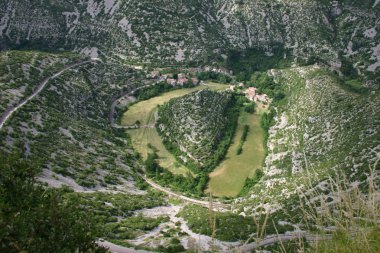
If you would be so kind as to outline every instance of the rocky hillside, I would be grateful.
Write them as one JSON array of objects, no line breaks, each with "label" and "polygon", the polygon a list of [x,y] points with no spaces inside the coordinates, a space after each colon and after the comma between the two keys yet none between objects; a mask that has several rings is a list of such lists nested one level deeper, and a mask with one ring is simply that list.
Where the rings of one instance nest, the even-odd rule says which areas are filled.
[{"label": "rocky hillside", "polygon": [[[5,123],[0,132],[0,150],[9,153],[16,152],[30,159],[43,169],[43,180],[53,185],[67,184],[78,190],[85,188],[99,187],[119,184],[134,190],[131,175],[131,167],[136,168],[135,159],[129,148],[125,134],[122,130],[112,129],[108,121],[111,102],[122,93],[144,84],[139,78],[138,73],[119,63],[112,63],[92,62],[66,71],[58,77],[49,81],[41,92],[13,114]],[[38,84],[46,78],[54,75],[65,66],[76,61],[83,61],[79,56],[70,54],[54,54],[23,51],[15,52],[9,51],[0,54],[1,67],[0,78],[1,115],[7,110],[12,108],[35,90]]]},{"label": "rocky hillside", "polygon": [[292,202],[299,192],[314,187],[322,191],[328,177],[334,178],[341,170],[353,181],[359,185],[366,182],[370,167],[374,166],[379,159],[379,133],[380,119],[378,111],[380,104],[379,94],[375,92],[368,92],[360,93],[349,90],[345,84],[325,70],[317,66],[306,67],[283,70],[273,70],[268,72],[274,76],[276,81],[285,84],[286,99],[275,108],[277,112],[270,129],[267,146],[268,154],[265,161],[263,180],[251,189],[251,193],[243,202],[242,208],[247,211],[249,206],[260,206],[264,204],[274,211],[285,204],[284,199],[289,199],[288,204]]},{"label": "rocky hillside", "polygon": [[[228,58],[230,49],[239,49],[255,48],[270,57],[280,51],[280,56],[292,58],[301,63],[322,62],[343,73],[354,68],[356,73],[368,81],[367,85],[376,85],[375,79],[380,70],[379,39],[379,15],[380,5],[378,0],[352,1],[306,0],[293,1],[289,0],[273,1],[264,0],[254,1],[238,0],[230,1],[224,0],[206,1],[194,0],[180,2],[169,0],[162,1],[142,0],[123,1],[119,0],[85,0],[81,1],[65,0],[40,0],[36,1],[24,0],[8,0],[0,2],[0,48],[20,48],[27,47],[56,49],[60,48],[72,50],[96,57],[102,55],[138,63],[144,62],[173,64],[204,63],[209,64],[213,61],[222,64]],[[277,48],[284,49],[277,52]]]},{"label": "rocky hillside", "polygon": [[216,162],[220,160],[229,144],[234,131],[234,127],[236,124],[237,114],[234,110],[234,102],[231,94],[224,92],[215,92],[207,90],[202,90],[182,97],[171,100],[159,108],[159,118],[156,125],[165,145],[170,150],[175,153],[177,157],[185,163],[191,165],[196,168],[204,168],[208,170],[212,169]]}]

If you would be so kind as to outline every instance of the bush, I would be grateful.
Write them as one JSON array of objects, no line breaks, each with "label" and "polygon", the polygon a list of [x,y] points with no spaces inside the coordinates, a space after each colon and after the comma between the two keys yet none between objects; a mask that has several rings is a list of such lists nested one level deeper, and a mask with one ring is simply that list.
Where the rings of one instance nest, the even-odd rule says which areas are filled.
[{"label": "bush", "polygon": [[255,111],[255,104],[253,103],[249,103],[244,106],[244,111],[248,113],[253,114]]},{"label": "bush", "polygon": [[78,210],[77,203],[66,200],[62,198],[62,192],[55,189],[46,189],[36,181],[37,169],[18,157],[11,157],[1,154],[0,171],[0,252],[103,252],[107,251],[103,248],[99,247],[95,242],[95,233],[97,228],[93,220],[84,212]]}]

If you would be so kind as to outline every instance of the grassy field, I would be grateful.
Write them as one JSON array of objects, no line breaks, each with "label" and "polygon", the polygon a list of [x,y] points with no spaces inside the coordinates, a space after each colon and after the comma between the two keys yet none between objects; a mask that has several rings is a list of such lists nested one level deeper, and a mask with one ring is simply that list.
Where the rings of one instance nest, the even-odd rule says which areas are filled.
[{"label": "grassy field", "polygon": [[[229,149],[226,158],[210,175],[210,182],[207,191],[211,191],[215,196],[236,196],[242,188],[247,177],[253,176],[256,169],[261,167],[264,159],[263,135],[263,131],[260,126],[260,113],[266,109],[261,105],[257,105],[257,113],[253,114],[242,112],[240,116],[237,131],[232,144]],[[148,146],[149,142],[155,148],[159,157],[159,164],[173,173],[187,175],[191,172],[186,167],[177,162],[174,156],[166,150],[155,128],[143,128],[139,129],[126,130],[131,137],[133,146],[140,155],[146,160],[148,153],[153,151]],[[141,125],[150,125],[154,123],[154,116],[158,105],[161,105],[173,98],[182,96],[208,87],[213,90],[225,90],[228,86],[214,83],[210,83],[209,86],[199,86],[192,88],[175,90],[136,104],[130,107],[128,111],[123,116],[122,121],[122,125],[133,125],[137,120],[141,122]],[[243,152],[238,156],[236,152],[243,130],[244,125],[250,125],[250,130],[246,140],[243,146]]]},{"label": "grassy field", "polygon": [[[257,106],[258,112],[254,114],[250,114],[242,111],[239,118],[237,131],[232,144],[229,148],[225,159],[210,175],[210,180],[207,192],[212,192],[214,196],[222,197],[223,196],[236,196],[240,191],[244,185],[246,178],[254,175],[256,169],[261,167],[265,157],[263,143],[263,131],[260,125],[260,113],[264,110],[262,106]],[[249,125],[250,129],[246,141],[244,142],[242,154],[238,155],[236,153],[243,130],[244,125]]]},{"label": "grassy field", "polygon": [[[159,164],[173,173],[187,175],[191,172],[186,167],[178,163],[173,155],[166,150],[155,128],[142,128],[140,129],[135,129],[127,130],[127,132],[131,137],[133,146],[145,160],[149,152],[152,152],[148,146],[149,142],[156,150],[159,157]],[[173,98],[182,96],[201,89],[209,88],[212,90],[224,90],[229,86],[220,84],[210,83],[209,86],[199,86],[192,88],[175,90],[150,99],[145,101],[142,101],[130,107],[128,111],[123,116],[122,121],[122,125],[133,125],[138,119],[141,123],[141,125],[149,125],[154,124],[154,116],[158,105],[161,105]]]},{"label": "grassy field", "polygon": [[207,88],[214,90],[226,90],[228,87],[228,85],[219,84],[215,83],[208,83],[208,85],[204,85],[198,86],[191,88],[180,89],[168,92],[161,95],[138,103],[130,107],[127,112],[123,116],[121,122],[122,125],[133,125],[138,119],[141,123],[141,125],[146,125],[152,117],[155,108],[159,105],[161,105],[173,98],[180,97],[195,91],[201,90]]}]

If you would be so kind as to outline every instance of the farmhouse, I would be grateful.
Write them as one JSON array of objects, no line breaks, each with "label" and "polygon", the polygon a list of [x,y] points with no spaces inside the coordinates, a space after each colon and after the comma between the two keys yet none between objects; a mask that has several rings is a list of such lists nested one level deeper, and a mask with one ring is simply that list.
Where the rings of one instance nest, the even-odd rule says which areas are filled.
[{"label": "farmhouse", "polygon": [[178,78],[177,84],[182,86],[187,83],[188,83],[189,80],[185,77],[183,78]]},{"label": "farmhouse", "polygon": [[178,80],[181,79],[187,78],[185,77],[187,76],[183,73],[179,73],[181,74],[178,74]]},{"label": "farmhouse", "polygon": [[257,101],[256,94],[256,87],[252,87],[248,88],[244,93],[246,94],[247,99],[251,100],[252,101]]},{"label": "farmhouse", "polygon": [[171,85],[174,86],[177,84],[177,80],[175,79],[168,78],[167,80],[166,78],[166,82]]},{"label": "farmhouse", "polygon": [[244,91],[245,95],[246,93],[246,98],[252,101],[257,101],[265,103],[268,103],[269,101],[269,97],[265,94],[257,94],[257,91],[256,93],[257,88],[255,87],[251,87]]},{"label": "farmhouse", "polygon": [[191,81],[193,85],[198,85],[199,83],[199,79],[197,78],[191,78]]}]

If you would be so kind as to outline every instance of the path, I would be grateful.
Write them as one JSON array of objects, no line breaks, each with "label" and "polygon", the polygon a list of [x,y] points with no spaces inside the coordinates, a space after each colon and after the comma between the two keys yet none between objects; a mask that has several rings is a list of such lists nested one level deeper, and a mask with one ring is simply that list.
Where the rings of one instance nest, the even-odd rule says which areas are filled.
[{"label": "path", "polygon": [[108,248],[108,250],[114,253],[152,253],[149,251],[141,250],[137,250],[125,247],[120,246],[115,244],[108,241],[106,241],[101,239],[96,243],[99,245]]},{"label": "path", "polygon": [[305,232],[296,232],[298,233],[287,234],[271,235],[261,240],[257,243],[255,242],[248,244],[246,244],[240,247],[240,252],[251,252],[261,247],[272,245],[276,243],[281,243],[286,242],[291,240],[304,239],[308,242],[312,242],[311,243],[323,240],[327,240],[331,239],[333,235],[325,234],[327,235],[314,235],[308,234]]},{"label": "path", "polygon": [[7,109],[1,116],[0,119],[0,130],[1,130],[6,122],[12,115],[14,113],[28,102],[31,100],[40,93],[51,79],[54,79],[61,75],[64,72],[69,69],[83,65],[94,61],[98,61],[100,59],[92,59],[90,60],[84,61],[71,64],[65,67],[58,72],[51,76],[44,79],[36,88],[34,92],[25,99],[18,103],[15,107]]},{"label": "path", "polygon": [[[181,199],[187,202],[206,207],[210,207],[210,202],[208,201],[204,201],[191,198],[181,195],[170,190],[158,184],[157,184],[148,178],[144,175],[140,175],[149,185],[155,189],[165,193],[171,196],[173,196]],[[221,211],[223,212],[228,211],[232,208],[231,207],[230,205],[224,204],[217,202],[213,202],[213,206],[216,211]]]},{"label": "path", "polygon": [[[132,95],[137,91],[141,89],[155,85],[155,83],[143,86],[141,86],[129,92],[124,94],[119,98],[114,101],[111,106],[110,113],[109,118],[110,116],[110,122],[112,127],[120,129],[126,129],[149,128],[153,128],[155,124],[139,126],[135,125],[131,126],[122,126],[115,123],[114,118],[114,114],[116,105],[120,100]],[[204,201],[191,198],[181,195],[170,190],[160,185],[155,183],[144,175],[137,174],[142,178],[152,187],[171,196],[177,197],[187,202],[203,206],[209,208],[210,204],[209,201]],[[221,211],[223,212],[231,210],[231,205],[224,204],[217,202],[213,202],[213,208],[217,211]]]},{"label": "path", "polygon": [[[149,87],[153,86],[156,84],[154,83],[152,84],[150,84],[138,87],[133,90],[123,94],[123,95],[114,101],[111,105],[110,111],[109,118],[111,125],[113,128],[122,129],[131,129],[144,128],[144,126],[134,126],[136,125],[130,126],[122,126],[115,123],[115,121],[114,117],[116,104],[122,99],[124,98],[132,95],[139,90]],[[145,128],[148,128],[150,126],[145,126]]]}]

